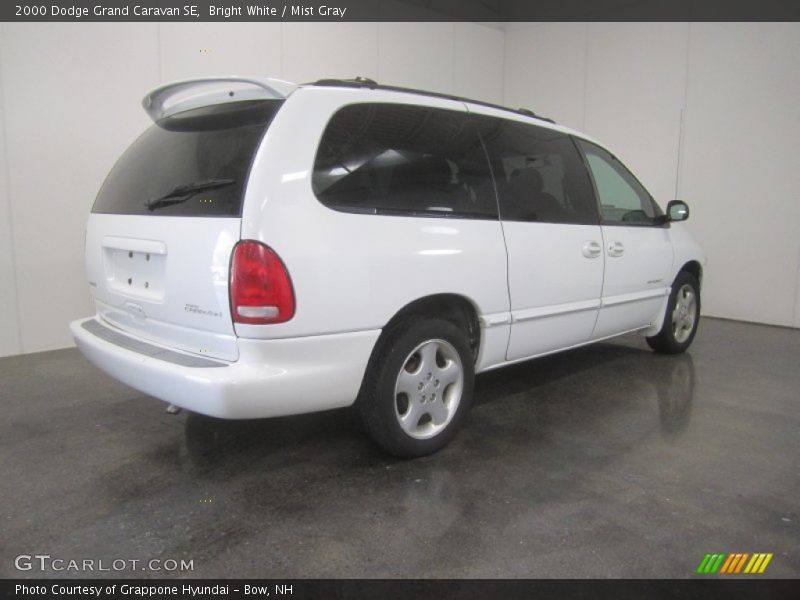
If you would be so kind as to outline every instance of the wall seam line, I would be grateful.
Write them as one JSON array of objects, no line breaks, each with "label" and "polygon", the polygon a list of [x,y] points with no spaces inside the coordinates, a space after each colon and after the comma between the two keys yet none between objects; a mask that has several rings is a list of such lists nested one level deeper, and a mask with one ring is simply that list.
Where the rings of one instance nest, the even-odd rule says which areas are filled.
[{"label": "wall seam line", "polygon": [[19,354],[25,354],[22,332],[21,303],[19,289],[19,274],[17,262],[13,215],[11,189],[11,174],[9,157],[8,130],[8,103],[5,97],[5,81],[2,57],[0,52],[0,98],[3,104],[3,146],[4,150],[3,163],[6,174],[5,190],[7,199],[7,211],[9,227],[10,256],[12,272],[14,283],[14,300],[16,344]]},{"label": "wall seam line", "polygon": [[581,130],[586,131],[588,95],[589,59],[589,28],[590,24],[585,22],[584,37],[584,61],[583,84],[582,120]]},{"label": "wall seam line", "polygon": [[680,117],[676,168],[675,189],[674,199],[680,198],[680,185],[682,181],[682,163],[684,159],[685,149],[684,150],[685,137],[686,119],[688,112],[689,82],[691,34],[691,22],[687,23],[686,48],[686,54],[684,78],[684,86],[682,104]]},{"label": "wall seam line", "polygon": [[451,77],[451,87],[450,85],[451,94],[459,94],[456,90],[456,70],[457,66],[456,51],[456,29],[457,23],[453,22],[452,25],[452,39],[451,48],[452,54]]},{"label": "wall seam line", "polygon": [[376,62],[377,60],[376,75],[377,81],[384,84],[383,79],[381,65],[381,48],[380,44],[381,40],[381,23],[379,20],[376,24]]},{"label": "wall seam line", "polygon": [[284,24],[282,21],[279,25],[279,62],[280,78],[286,80],[287,78],[285,71],[284,56],[285,52],[284,45]]},{"label": "wall seam line", "polygon": [[508,42],[508,37],[509,31],[503,29],[503,42],[501,68],[502,69],[501,76],[501,95],[500,99],[502,104],[507,107],[507,98],[506,89],[507,85],[506,83],[507,79],[506,62]]},{"label": "wall seam line", "polygon": [[163,83],[163,53],[162,40],[161,29],[162,25],[160,22],[156,24],[157,52],[157,71],[158,81],[159,85]]},{"label": "wall seam line", "polygon": [[798,312],[800,309],[800,303],[798,302],[800,294],[800,245],[798,245],[797,262],[795,272],[795,286],[793,304],[792,327],[800,328],[800,313]]}]

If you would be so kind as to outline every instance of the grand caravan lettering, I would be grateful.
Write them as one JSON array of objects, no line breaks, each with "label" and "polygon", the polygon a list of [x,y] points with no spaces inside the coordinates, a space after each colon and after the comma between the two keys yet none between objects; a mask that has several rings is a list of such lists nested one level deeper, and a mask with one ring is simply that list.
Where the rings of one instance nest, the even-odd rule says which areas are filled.
[{"label": "grand caravan lettering", "polygon": [[157,17],[176,16],[180,16],[180,9],[177,7],[145,7],[138,5],[134,5],[133,11],[135,16],[153,16]]},{"label": "grand caravan lettering", "polygon": [[[155,7],[135,5],[132,10],[133,16],[161,17],[180,16],[182,8],[178,7]],[[120,16],[130,16],[131,10],[129,6],[119,7],[108,7],[97,5],[93,7],[93,14],[96,16],[115,17]],[[183,8],[185,16],[189,14],[192,7],[187,6]]]}]

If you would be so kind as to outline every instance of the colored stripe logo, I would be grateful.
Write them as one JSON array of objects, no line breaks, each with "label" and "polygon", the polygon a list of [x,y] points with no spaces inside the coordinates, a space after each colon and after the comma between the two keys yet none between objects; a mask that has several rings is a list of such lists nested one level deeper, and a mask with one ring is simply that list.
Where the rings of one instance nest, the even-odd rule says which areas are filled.
[{"label": "colored stripe logo", "polygon": [[773,557],[773,553],[733,553],[729,554],[723,553],[708,553],[703,559],[697,568],[695,573],[702,574],[763,574],[767,566]]}]

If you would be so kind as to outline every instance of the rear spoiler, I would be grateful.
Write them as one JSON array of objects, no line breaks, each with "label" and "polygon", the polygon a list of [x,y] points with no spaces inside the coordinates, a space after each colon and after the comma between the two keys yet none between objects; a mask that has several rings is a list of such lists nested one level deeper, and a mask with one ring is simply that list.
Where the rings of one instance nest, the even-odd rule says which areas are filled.
[{"label": "rear spoiler", "polygon": [[[273,78],[254,78],[234,76],[221,76],[182,80],[160,86],[150,91],[142,100],[143,108],[154,122],[184,110],[225,102],[253,99],[284,99],[297,88],[296,84]],[[167,106],[170,99],[175,100]],[[177,99],[176,96],[185,96]]]}]

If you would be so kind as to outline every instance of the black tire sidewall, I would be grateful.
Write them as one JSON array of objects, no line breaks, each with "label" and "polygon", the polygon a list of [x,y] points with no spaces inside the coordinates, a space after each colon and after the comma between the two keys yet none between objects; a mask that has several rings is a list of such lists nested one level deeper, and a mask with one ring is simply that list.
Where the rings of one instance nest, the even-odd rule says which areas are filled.
[{"label": "black tire sidewall", "polygon": [[[651,346],[658,351],[671,354],[683,352],[690,346],[697,332],[700,318],[701,300],[698,280],[690,273],[682,271],[676,278],[673,284],[663,322],[661,330],[657,335],[647,339]],[[672,323],[672,314],[675,308],[679,292],[686,284],[691,285],[695,295],[696,311],[694,325],[689,337],[681,343],[675,339]]]},{"label": "black tire sidewall", "polygon": [[[473,357],[466,337],[462,330],[447,321],[435,319],[416,319],[398,328],[388,337],[384,346],[371,367],[375,371],[365,397],[361,399],[364,420],[373,438],[386,450],[392,454],[406,458],[422,456],[436,452],[452,440],[463,422],[472,400],[474,385],[474,370]],[[462,395],[455,413],[446,427],[434,437],[427,439],[412,438],[400,427],[395,410],[395,388],[397,377],[408,356],[417,346],[426,341],[440,339],[451,344],[460,356],[464,378]]]}]

